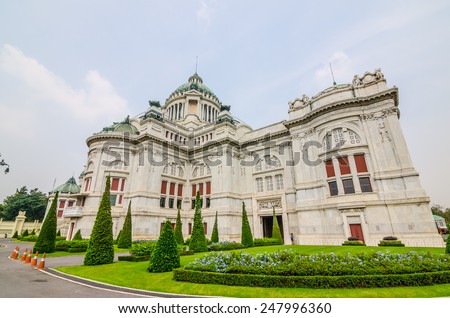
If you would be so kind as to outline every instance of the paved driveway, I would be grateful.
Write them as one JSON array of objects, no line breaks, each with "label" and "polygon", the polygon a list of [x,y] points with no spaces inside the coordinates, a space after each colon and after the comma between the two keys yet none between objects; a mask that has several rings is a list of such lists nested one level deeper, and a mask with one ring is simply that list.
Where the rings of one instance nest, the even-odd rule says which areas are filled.
[{"label": "paved driveway", "polygon": [[38,297],[53,298],[57,297],[66,298],[94,298],[99,297],[103,298],[134,297],[180,297],[180,295],[175,295],[149,292],[117,287],[79,279],[53,272],[51,268],[62,266],[78,265],[83,263],[84,256],[70,256],[64,257],[46,258],[45,264],[48,270],[40,271],[33,269],[27,264],[18,260],[12,260],[8,258],[15,247],[20,246],[20,257],[26,248],[32,248],[34,243],[17,243],[5,238],[0,238],[0,245],[6,246],[0,249],[0,298],[31,298]]}]

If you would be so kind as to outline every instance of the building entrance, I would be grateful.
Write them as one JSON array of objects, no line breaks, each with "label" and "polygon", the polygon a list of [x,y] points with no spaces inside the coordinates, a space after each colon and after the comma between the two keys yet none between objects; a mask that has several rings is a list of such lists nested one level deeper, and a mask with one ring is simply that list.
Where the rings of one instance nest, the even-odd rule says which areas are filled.
[{"label": "building entrance", "polygon": [[[273,216],[264,216],[262,217],[263,229],[263,237],[271,238],[272,237],[273,221]],[[284,237],[282,216],[281,215],[277,215],[279,216],[276,216],[278,224],[280,228],[280,230],[282,237]]]}]

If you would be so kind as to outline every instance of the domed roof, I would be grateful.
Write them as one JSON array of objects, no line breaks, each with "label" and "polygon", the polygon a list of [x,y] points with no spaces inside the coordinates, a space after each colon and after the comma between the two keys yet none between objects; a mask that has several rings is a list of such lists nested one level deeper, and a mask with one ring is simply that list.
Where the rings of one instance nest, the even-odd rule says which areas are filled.
[{"label": "domed roof", "polygon": [[139,134],[139,130],[132,124],[131,123],[129,116],[127,116],[124,120],[124,121],[117,123],[113,123],[113,125],[103,128],[102,132],[120,132],[133,134],[137,135]]},{"label": "domed roof", "polygon": [[213,97],[215,99],[220,103],[218,97],[214,94],[212,90],[205,85],[204,86],[203,81],[201,77],[196,73],[195,74],[189,77],[188,82],[185,83],[181,85],[175,90],[173,91],[167,99],[168,100],[178,94],[186,92],[186,91],[195,90],[203,94],[209,95],[209,97]]},{"label": "domed roof", "polygon": [[80,191],[80,187],[77,185],[75,180],[74,177],[71,177],[67,182],[57,187],[53,190],[53,193],[57,192],[62,193],[79,193]]}]

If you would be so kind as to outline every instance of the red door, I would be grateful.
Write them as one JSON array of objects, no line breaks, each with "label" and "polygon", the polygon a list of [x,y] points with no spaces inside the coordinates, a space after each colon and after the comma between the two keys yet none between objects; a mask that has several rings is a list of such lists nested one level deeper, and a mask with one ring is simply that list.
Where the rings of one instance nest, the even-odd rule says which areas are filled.
[{"label": "red door", "polygon": [[364,238],[362,229],[361,224],[350,224],[350,229],[351,235],[352,237],[356,237],[360,240],[364,242]]}]

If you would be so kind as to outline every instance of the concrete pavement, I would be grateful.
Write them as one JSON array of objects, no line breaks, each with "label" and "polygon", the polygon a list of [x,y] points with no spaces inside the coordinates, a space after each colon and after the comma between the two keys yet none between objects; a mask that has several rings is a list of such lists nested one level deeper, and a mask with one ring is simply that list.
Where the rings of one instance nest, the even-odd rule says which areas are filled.
[{"label": "concrete pavement", "polygon": [[[27,264],[18,260],[12,260],[8,258],[13,250],[16,246],[20,247],[19,255],[21,256],[25,248],[32,248],[34,243],[28,242],[18,243],[4,238],[0,238],[0,243],[3,247],[0,250],[0,298],[33,298],[37,297],[50,298],[118,298],[143,297],[188,297],[183,295],[177,295],[151,292],[113,286],[79,278],[64,274],[53,270],[52,268],[63,266],[70,266],[83,264],[84,256],[78,255],[63,257],[46,258],[45,264],[47,269],[43,271],[33,269]],[[39,255],[38,263],[41,257]]]}]

